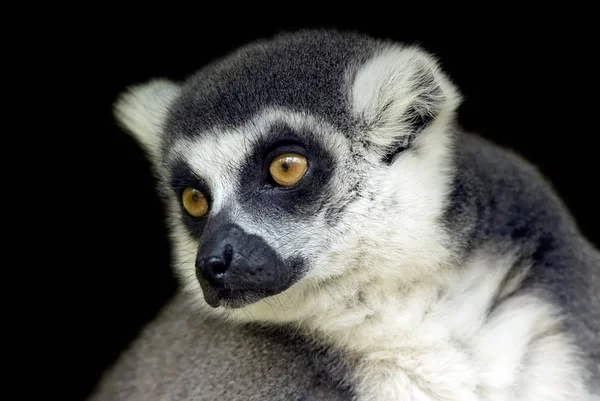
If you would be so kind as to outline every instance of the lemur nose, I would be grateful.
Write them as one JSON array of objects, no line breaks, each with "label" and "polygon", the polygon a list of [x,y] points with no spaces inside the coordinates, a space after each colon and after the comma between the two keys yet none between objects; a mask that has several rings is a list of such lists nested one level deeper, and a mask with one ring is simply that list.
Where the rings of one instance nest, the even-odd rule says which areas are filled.
[{"label": "lemur nose", "polygon": [[233,250],[231,245],[226,245],[222,255],[214,255],[198,259],[196,262],[196,267],[201,275],[213,285],[221,286],[222,284],[223,276],[230,266]]}]

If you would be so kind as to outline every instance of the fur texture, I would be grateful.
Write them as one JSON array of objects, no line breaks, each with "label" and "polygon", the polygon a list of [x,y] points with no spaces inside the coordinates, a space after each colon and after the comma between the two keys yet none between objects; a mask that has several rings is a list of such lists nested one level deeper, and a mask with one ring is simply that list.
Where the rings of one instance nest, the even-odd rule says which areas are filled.
[{"label": "fur texture", "polygon": [[174,298],[122,356],[117,364],[106,374],[89,401],[152,401],[156,400],[233,401],[340,401],[352,398],[347,389],[338,389],[331,385],[324,368],[334,366],[344,367],[340,357],[319,347],[310,346],[301,338],[289,330],[244,325],[235,327],[224,321],[203,316],[183,294]]},{"label": "fur texture", "polygon": [[[356,401],[416,400],[535,401],[591,400],[597,392],[600,339],[600,254],[580,233],[568,212],[541,175],[523,159],[458,128],[454,122],[461,95],[430,55],[421,49],[347,33],[306,30],[249,45],[203,69],[180,85],[157,80],[130,90],[115,107],[122,123],[147,149],[161,181],[160,190],[168,204],[178,273],[186,290],[196,295],[195,304],[204,314],[236,321],[266,322],[296,329],[306,341],[343,355],[343,364],[324,365],[333,386],[347,386]],[[225,298],[221,307],[212,309],[204,301],[195,276],[195,256],[207,225],[213,230],[224,215],[248,235],[260,237],[283,261],[298,261],[294,280],[275,295],[249,301],[243,308],[230,308]],[[284,149],[290,141],[299,146],[312,164],[302,182],[290,193],[267,184],[264,167],[269,148]],[[201,221],[186,219],[173,177],[182,168],[201,183],[210,198],[210,214]]]}]

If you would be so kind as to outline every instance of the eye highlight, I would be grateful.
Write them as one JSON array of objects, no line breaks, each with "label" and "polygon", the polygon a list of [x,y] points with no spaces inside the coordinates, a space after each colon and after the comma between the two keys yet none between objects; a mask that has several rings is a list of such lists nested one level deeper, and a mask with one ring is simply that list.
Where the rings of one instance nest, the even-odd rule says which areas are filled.
[{"label": "eye highlight", "polygon": [[271,162],[269,170],[272,177],[277,184],[284,186],[291,186],[299,182],[306,172],[307,170],[307,159],[302,155],[295,153],[286,153],[278,156]]},{"label": "eye highlight", "polygon": [[202,217],[207,213],[208,209],[208,202],[204,194],[200,191],[191,187],[187,187],[184,191],[182,195],[182,202],[185,209],[191,216],[196,217]]}]

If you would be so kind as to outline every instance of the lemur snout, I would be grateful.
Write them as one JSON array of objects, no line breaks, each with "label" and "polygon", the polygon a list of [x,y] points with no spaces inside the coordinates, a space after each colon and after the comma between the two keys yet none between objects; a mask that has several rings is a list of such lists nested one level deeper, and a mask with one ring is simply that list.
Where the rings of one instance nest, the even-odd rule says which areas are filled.
[{"label": "lemur snout", "polygon": [[295,259],[282,259],[277,253],[262,237],[245,232],[240,226],[232,222],[227,215],[219,215],[210,220],[206,227],[197,252],[195,265],[196,269],[196,276],[202,289],[206,302],[213,307],[223,306],[240,307],[257,301],[265,297],[276,294],[288,288],[293,281],[295,274],[302,270],[302,263]]}]

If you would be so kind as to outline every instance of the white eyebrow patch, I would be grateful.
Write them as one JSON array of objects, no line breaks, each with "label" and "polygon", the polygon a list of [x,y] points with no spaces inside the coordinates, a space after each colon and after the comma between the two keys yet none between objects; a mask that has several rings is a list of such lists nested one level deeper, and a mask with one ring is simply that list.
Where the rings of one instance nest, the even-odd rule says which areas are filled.
[{"label": "white eyebrow patch", "polygon": [[215,132],[209,136],[204,136],[200,139],[187,139],[179,141],[174,147],[172,155],[184,161],[189,167],[193,173],[204,180],[210,188],[212,200],[211,210],[215,213],[219,211],[234,192],[240,177],[241,168],[251,150],[251,146],[243,139],[247,137],[242,133],[231,131]]}]

